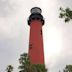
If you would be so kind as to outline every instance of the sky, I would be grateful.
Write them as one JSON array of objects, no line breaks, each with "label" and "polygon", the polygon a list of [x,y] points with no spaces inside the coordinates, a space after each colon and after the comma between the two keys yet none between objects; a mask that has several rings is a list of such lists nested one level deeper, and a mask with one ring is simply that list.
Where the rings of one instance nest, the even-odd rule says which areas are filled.
[{"label": "sky", "polygon": [[10,64],[14,66],[14,72],[18,72],[18,64],[19,66],[18,60],[20,56],[20,54],[25,53],[23,52],[28,52],[29,35],[29,31],[30,27],[28,25],[27,21],[30,14],[30,9],[33,7],[40,7],[42,10],[42,14],[45,20],[45,25],[43,27],[43,36],[44,48],[45,62],[46,68],[47,68],[49,72],[58,72],[60,70],[62,71],[67,64],[72,64],[72,24],[71,20],[69,23],[64,23],[64,19],[60,19],[59,16],[59,12],[60,14],[59,8],[62,7],[65,9],[67,7],[72,8],[72,0],[0,0],[0,72],[6,72],[5,70],[7,66],[8,65]]}]

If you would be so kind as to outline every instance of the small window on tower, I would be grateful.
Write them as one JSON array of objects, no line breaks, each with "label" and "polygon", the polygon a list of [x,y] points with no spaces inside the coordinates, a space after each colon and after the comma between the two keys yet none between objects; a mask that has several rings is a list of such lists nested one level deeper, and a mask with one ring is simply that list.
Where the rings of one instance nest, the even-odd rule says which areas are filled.
[{"label": "small window on tower", "polygon": [[42,35],[42,30],[40,30],[40,34]]},{"label": "small window on tower", "polygon": [[32,49],[32,44],[29,44],[29,48]]}]

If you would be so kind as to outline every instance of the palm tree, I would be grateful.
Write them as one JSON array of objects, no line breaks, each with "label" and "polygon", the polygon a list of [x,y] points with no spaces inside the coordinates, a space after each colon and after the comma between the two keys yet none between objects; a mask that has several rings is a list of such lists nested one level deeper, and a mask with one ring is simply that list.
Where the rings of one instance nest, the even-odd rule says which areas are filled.
[{"label": "palm tree", "polygon": [[20,57],[19,61],[20,65],[18,68],[21,70],[18,72],[47,72],[47,68],[46,70],[45,65],[39,64],[31,64],[27,53],[23,53],[25,54],[21,54]]},{"label": "palm tree", "polygon": [[18,72],[30,72],[31,67],[30,62],[28,56],[28,54],[26,53],[22,54],[21,53],[19,61],[20,65],[18,68],[21,70]]},{"label": "palm tree", "polygon": [[6,69],[7,72],[12,72],[13,70],[13,66],[12,65],[8,65]]}]

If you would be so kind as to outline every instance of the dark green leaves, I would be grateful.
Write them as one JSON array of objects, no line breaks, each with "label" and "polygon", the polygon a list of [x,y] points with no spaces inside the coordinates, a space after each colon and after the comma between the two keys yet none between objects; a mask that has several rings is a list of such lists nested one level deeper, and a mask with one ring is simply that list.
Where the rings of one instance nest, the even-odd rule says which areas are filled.
[{"label": "dark green leaves", "polygon": [[71,8],[67,8],[64,10],[61,6],[60,11],[61,11],[59,17],[60,18],[64,18],[65,23],[66,22],[69,22],[72,18],[72,10],[69,9]]},{"label": "dark green leaves", "polygon": [[6,69],[7,72],[12,72],[13,70],[13,66],[12,65],[8,65]]},{"label": "dark green leaves", "polygon": [[18,72],[47,72],[47,68],[46,70],[45,65],[39,64],[31,64],[27,53],[25,53],[23,54],[20,55],[19,63],[20,61],[20,66],[18,68],[21,70]]},{"label": "dark green leaves", "polygon": [[66,67],[65,67],[63,72],[72,72],[72,65],[66,65]]}]

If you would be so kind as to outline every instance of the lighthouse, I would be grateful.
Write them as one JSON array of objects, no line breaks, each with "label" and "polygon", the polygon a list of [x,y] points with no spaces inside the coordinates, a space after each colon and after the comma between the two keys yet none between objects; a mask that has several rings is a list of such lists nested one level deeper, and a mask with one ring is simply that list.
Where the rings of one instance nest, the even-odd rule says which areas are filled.
[{"label": "lighthouse", "polygon": [[30,27],[29,41],[29,49],[28,53],[30,61],[32,64],[44,64],[44,53],[43,40],[43,35],[42,28],[44,24],[44,19],[41,13],[42,13],[42,10],[40,9],[41,8],[35,7],[31,9],[31,15],[30,15],[28,20],[28,24]]}]

